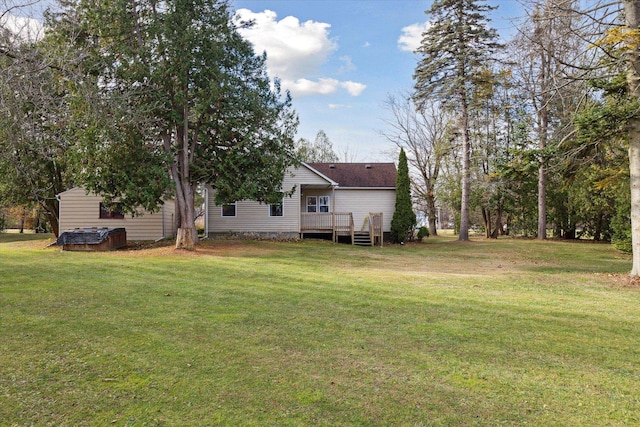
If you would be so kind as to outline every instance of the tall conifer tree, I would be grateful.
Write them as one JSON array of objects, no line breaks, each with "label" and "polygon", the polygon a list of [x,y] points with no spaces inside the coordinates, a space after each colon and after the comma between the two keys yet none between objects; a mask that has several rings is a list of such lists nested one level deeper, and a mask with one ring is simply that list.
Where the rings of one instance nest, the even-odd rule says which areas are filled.
[{"label": "tall conifer tree", "polygon": [[419,106],[437,100],[459,113],[459,132],[462,139],[462,188],[461,219],[459,240],[469,240],[470,170],[470,161],[471,145],[469,127],[469,104],[473,86],[478,83],[476,71],[490,59],[492,53],[500,46],[497,42],[497,34],[495,30],[488,27],[487,14],[494,9],[478,0],[435,0],[427,13],[430,17],[431,24],[423,35],[423,39],[417,52],[422,56],[414,74],[415,82],[415,98]]},{"label": "tall conifer tree", "polygon": [[396,184],[396,195],[395,210],[391,224],[391,237],[393,242],[398,243],[403,243],[411,233],[416,224],[416,216],[412,204],[410,186],[410,181],[408,169],[408,163],[406,154],[402,148],[401,149],[399,157]]}]

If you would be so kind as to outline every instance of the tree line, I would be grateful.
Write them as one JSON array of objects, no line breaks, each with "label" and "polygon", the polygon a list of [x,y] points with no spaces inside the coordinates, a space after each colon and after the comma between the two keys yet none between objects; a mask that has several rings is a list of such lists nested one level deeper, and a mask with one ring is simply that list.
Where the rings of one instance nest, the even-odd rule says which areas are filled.
[{"label": "tree line", "polygon": [[470,227],[475,224],[491,239],[507,233],[533,237],[588,238],[600,241],[612,241],[618,248],[634,253],[633,275],[638,275],[640,231],[640,185],[632,185],[640,175],[640,84],[640,33],[638,29],[640,1],[583,2],[567,0],[535,0],[524,3],[524,19],[511,40],[501,43],[488,17],[494,7],[478,0],[436,0],[426,12],[430,22],[417,52],[418,60],[414,74],[415,87],[410,93],[389,96],[387,107],[391,114],[385,134],[390,141],[406,151],[411,170],[414,201],[428,215],[430,234],[436,234],[436,208],[446,207],[456,212],[456,227],[460,240],[468,240]]}]

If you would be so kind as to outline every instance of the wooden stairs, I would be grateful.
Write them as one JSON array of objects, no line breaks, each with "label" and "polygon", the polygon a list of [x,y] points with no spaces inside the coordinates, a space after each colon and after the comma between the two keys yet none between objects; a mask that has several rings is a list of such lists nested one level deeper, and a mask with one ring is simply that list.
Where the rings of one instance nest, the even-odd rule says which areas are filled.
[{"label": "wooden stairs", "polygon": [[354,245],[365,246],[372,246],[371,235],[369,231],[356,231],[354,232],[353,243]]}]

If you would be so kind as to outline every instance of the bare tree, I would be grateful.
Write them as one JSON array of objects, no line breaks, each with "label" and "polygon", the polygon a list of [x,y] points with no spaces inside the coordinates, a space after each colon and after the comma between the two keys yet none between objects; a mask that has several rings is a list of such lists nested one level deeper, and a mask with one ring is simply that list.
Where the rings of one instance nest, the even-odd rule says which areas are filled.
[{"label": "bare tree", "polygon": [[437,235],[436,221],[437,217],[436,195],[435,191],[437,182],[445,156],[452,148],[451,126],[453,119],[437,104],[425,104],[420,110],[408,96],[402,99],[389,95],[385,105],[392,115],[392,119],[385,120],[390,128],[382,134],[400,149],[405,149],[411,174],[411,180],[414,197],[418,205],[424,206],[428,217],[430,235]]},{"label": "bare tree", "polygon": [[73,64],[72,57],[62,52],[56,52],[56,59],[52,56],[50,47],[43,38],[42,25],[29,16],[38,2],[10,2],[2,2],[0,17],[0,116],[0,197],[16,204],[37,204],[44,210],[54,233],[58,233],[58,202],[55,195],[67,189],[68,181],[66,154],[69,144],[65,134],[69,118],[69,111],[64,83],[68,73],[62,64]]},{"label": "bare tree", "polygon": [[547,148],[552,140],[559,141],[562,130],[571,120],[561,120],[575,111],[575,104],[571,106],[571,88],[583,84],[584,71],[579,69],[579,64],[585,64],[585,57],[583,53],[586,49],[585,39],[588,35],[580,14],[576,12],[574,5],[578,3],[573,0],[534,0],[527,8],[528,17],[513,43],[512,52],[517,63],[515,67],[517,80],[534,118],[538,149],[538,239],[545,239],[547,235],[547,180],[549,157]]}]

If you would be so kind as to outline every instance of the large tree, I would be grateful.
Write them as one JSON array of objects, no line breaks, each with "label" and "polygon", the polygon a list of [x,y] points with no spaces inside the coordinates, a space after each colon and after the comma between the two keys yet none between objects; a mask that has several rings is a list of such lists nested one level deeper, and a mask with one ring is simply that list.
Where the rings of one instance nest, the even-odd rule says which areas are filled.
[{"label": "large tree", "polygon": [[496,30],[488,27],[489,20],[487,15],[493,8],[478,0],[435,0],[427,13],[430,17],[430,24],[417,52],[422,57],[414,73],[415,85],[415,99],[420,106],[437,99],[459,113],[459,133],[462,140],[462,179],[461,186],[462,192],[459,240],[469,240],[470,171],[471,144],[469,130],[469,106],[471,89],[477,82],[475,78],[477,72],[486,62],[498,47]]},{"label": "large tree", "polygon": [[[633,263],[630,275],[635,277],[640,275],[640,114],[636,113],[629,119],[628,128],[629,152],[630,183],[631,189],[631,227]],[[624,0],[624,8],[626,25],[628,29],[628,36],[626,43],[627,83],[629,95],[636,103],[640,101],[640,0]]]},{"label": "large tree", "polygon": [[293,138],[297,124],[289,96],[281,94],[278,82],[271,82],[266,73],[265,56],[257,56],[249,43],[238,34],[237,27],[244,24],[234,20],[228,2],[219,0],[116,0],[108,2],[72,1],[64,2],[64,12],[51,17],[50,22],[62,42],[73,45],[85,60],[82,65],[86,77],[74,86],[83,119],[78,121],[78,179],[89,189],[110,198],[117,198],[127,207],[141,206],[153,210],[169,192],[167,177],[172,179],[179,225],[176,248],[192,249],[197,240],[194,223],[194,197],[198,183],[214,187],[217,202],[221,203],[244,199],[278,203],[291,189],[280,188],[286,169],[293,161]]}]

